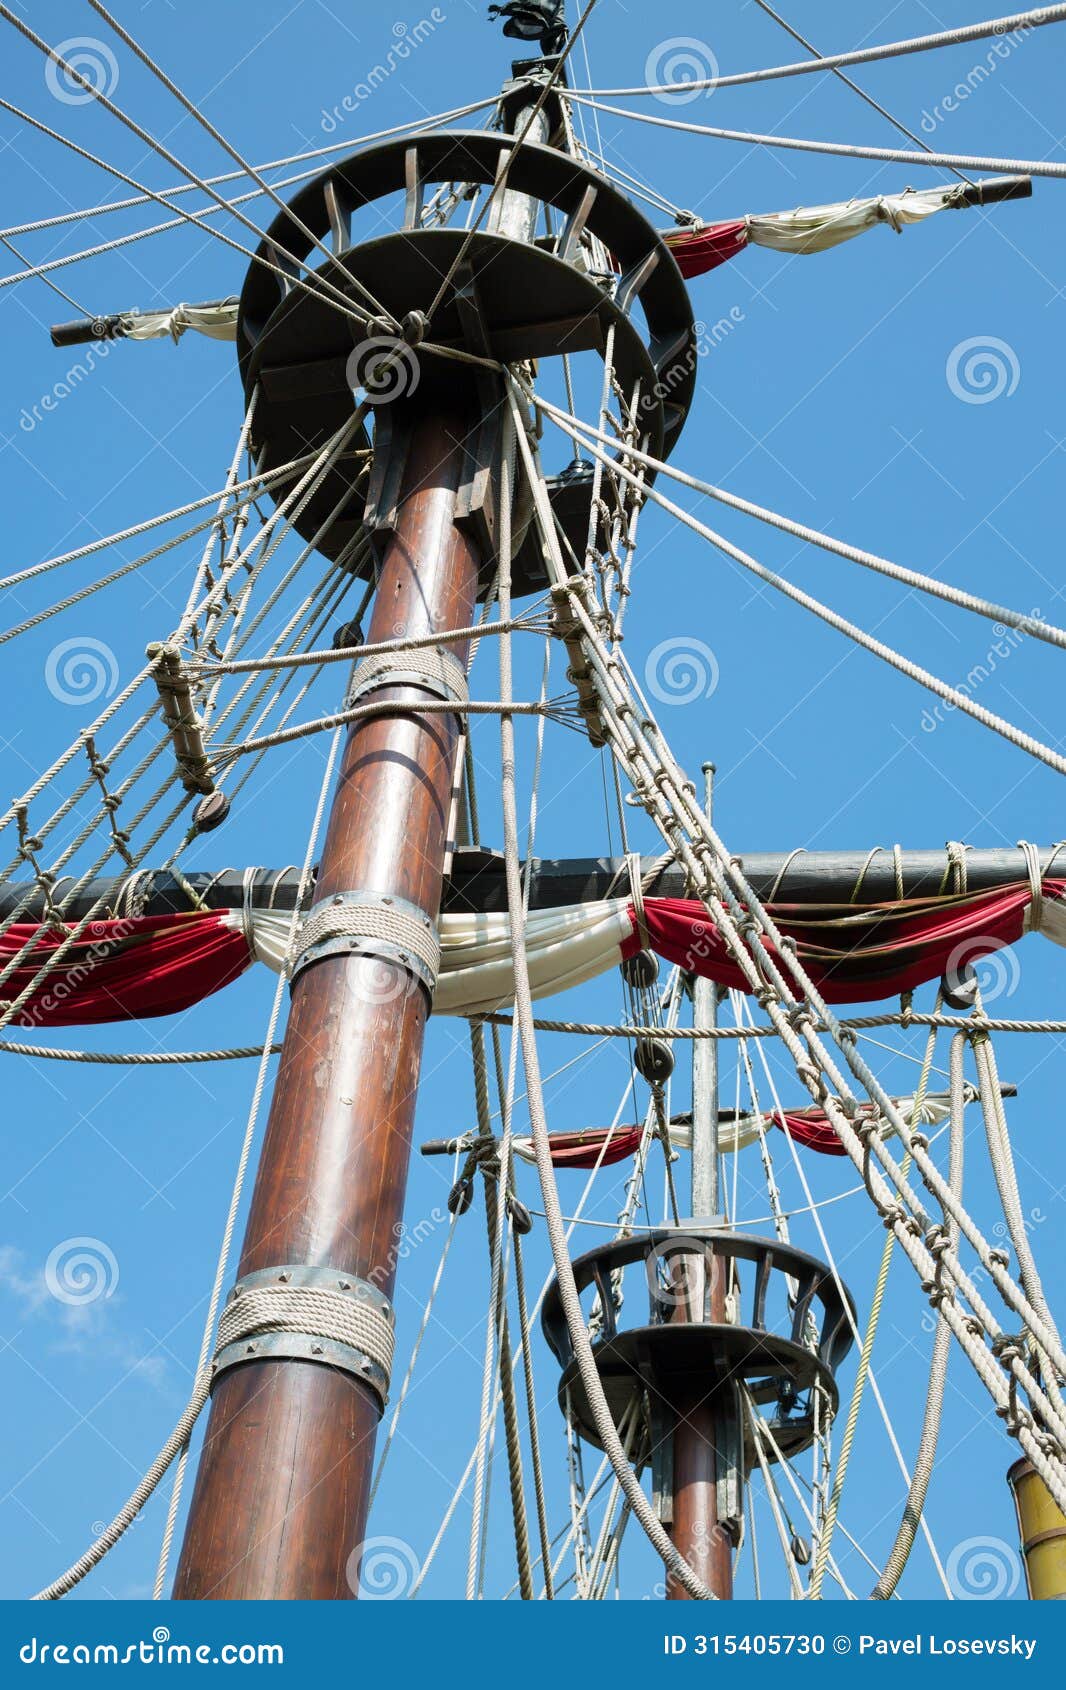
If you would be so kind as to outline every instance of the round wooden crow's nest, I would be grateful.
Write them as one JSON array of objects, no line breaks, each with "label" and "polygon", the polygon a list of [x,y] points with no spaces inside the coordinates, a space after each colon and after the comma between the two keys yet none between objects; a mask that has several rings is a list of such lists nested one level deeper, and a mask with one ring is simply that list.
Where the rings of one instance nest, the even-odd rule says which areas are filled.
[{"label": "round wooden crow's nest", "polygon": [[[502,392],[497,376],[446,357],[447,350],[466,351],[504,363],[609,349],[620,392],[635,401],[647,450],[658,457],[669,453],[683,425],[695,383],[697,348],[689,298],[673,257],[657,232],[613,184],[564,152],[499,133],[448,131],[401,139],[368,149],[330,168],[296,194],[290,209],[334,255],[326,260],[286,211],[275,219],[257,251],[280,271],[252,265],[241,298],[237,345],[246,394],[259,386],[252,441],[260,468],[274,467],[324,445],[354,411],[356,386],[377,410],[464,404],[483,416]],[[340,555],[361,529],[365,492],[365,433],[325,479],[294,522],[299,532],[332,559]],[[447,183],[484,191],[510,161],[506,195],[499,194],[481,228],[424,227],[423,214],[433,187]],[[384,321],[362,326],[323,291],[316,297],[298,284],[328,280],[364,312],[360,283],[398,323],[430,310],[443,280],[461,259],[422,344],[408,347]],[[591,473],[552,477],[550,491],[554,510],[580,556],[589,526]],[[501,209],[510,195],[520,192],[550,214],[555,234],[528,244],[500,232]],[[539,545],[529,538],[514,561],[515,591],[542,590],[544,581]],[[382,229],[360,240],[352,229],[380,204]],[[384,368],[381,396],[360,378]],[[607,251],[611,267],[597,270],[590,256]],[[392,380],[383,362],[395,348]]]}]

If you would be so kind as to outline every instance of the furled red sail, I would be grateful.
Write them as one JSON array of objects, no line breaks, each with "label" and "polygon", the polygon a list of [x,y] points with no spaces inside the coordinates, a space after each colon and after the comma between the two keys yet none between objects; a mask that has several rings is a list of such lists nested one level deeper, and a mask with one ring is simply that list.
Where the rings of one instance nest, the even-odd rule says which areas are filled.
[{"label": "furled red sail", "polygon": [[[87,1024],[153,1017],[184,1010],[234,980],[255,959],[279,971],[285,965],[292,916],[270,911],[211,910],[186,914],[90,922],[75,940],[49,924],[14,924],[0,938],[0,966],[16,962],[2,989],[8,1004],[32,987],[15,1020],[24,1027]],[[1032,924],[1032,891],[1026,880],[986,891],[883,903],[818,906],[770,904],[768,912],[825,999],[834,1004],[884,1000],[1019,940]],[[640,950],[642,941],[634,905],[624,898],[529,912],[526,945],[533,996],[543,998],[590,980]],[[511,1002],[513,983],[509,919],[506,914],[446,914],[440,922],[441,968],[434,1004],[437,1013],[468,1016],[488,1013]],[[707,910],[699,901],[645,897],[642,908],[647,943],[663,959],[728,988],[750,989]],[[1055,942],[1066,945],[1066,880],[1045,880],[1038,927]],[[787,979],[791,975],[787,954],[775,959]]]},{"label": "furled red sail", "polygon": [[664,237],[685,279],[696,277],[730,260],[749,243],[793,254],[822,253],[883,223],[899,234],[906,225],[918,222],[962,199],[965,183],[945,188],[911,191],[742,218],[665,232]]}]

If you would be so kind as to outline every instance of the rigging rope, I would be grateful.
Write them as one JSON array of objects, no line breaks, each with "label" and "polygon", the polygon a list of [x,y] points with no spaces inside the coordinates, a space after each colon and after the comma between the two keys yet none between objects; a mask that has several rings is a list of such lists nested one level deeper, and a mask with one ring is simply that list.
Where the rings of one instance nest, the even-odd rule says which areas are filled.
[{"label": "rigging rope", "polygon": [[930,34],[785,65],[678,83],[589,90],[583,92],[596,96],[631,97],[680,91],[686,94],[812,73],[902,56],[1039,27],[1066,19],[1066,4],[1054,4]]},{"label": "rigging rope", "polygon": [[[891,124],[899,132],[927,152],[932,150],[924,140],[896,118],[864,89],[845,74],[839,66],[832,66],[833,74],[845,85],[858,94],[863,101]],[[818,61],[824,65],[825,59],[818,49],[769,4],[769,0],[755,0],[758,6]],[[952,170],[962,181],[969,183],[969,179],[960,171]]]},{"label": "rigging rope", "polygon": [[919,152],[903,149],[855,146],[850,144],[726,129],[690,123],[653,114],[632,111],[591,99],[570,90],[565,96],[613,116],[711,138],[758,146],[888,162],[1008,174],[1020,174],[1058,179],[1066,177],[1066,164],[1042,160],[1023,160],[955,153]]},{"label": "rigging rope", "polygon": [[[897,1534],[882,1571],[871,1594],[871,1600],[888,1600],[895,1594],[915,1541],[918,1525],[922,1519],[929,1482],[933,1472],[942,1416],[944,1394],[950,1355],[951,1332],[945,1321],[938,1316],[933,1344],[920,1439],[911,1482]],[[956,1034],[952,1040],[950,1058],[952,1110],[950,1120],[949,1158],[949,1182],[960,1199],[962,1194],[965,1128],[964,1116],[965,1088],[963,1070],[963,1050],[966,1035]],[[957,1244],[958,1229],[952,1222],[949,1233]]]},{"label": "rigging rope", "polygon": [[[542,473],[521,425],[518,438],[534,495],[534,508],[558,593],[565,593],[603,710],[607,733],[639,800],[686,869],[735,960],[774,1025],[810,1094],[824,1109],[884,1221],[894,1231],[920,1280],[936,1285],[937,1265],[925,1239],[934,1223],[895,1160],[879,1126],[880,1117],[905,1141],[924,1183],[947,1215],[953,1215],[1003,1301],[1061,1368],[1063,1347],[1025,1296],[908,1129],[894,1103],[834,1017],[797,957],[788,964],[805,998],[799,1001],[774,956],[781,954],[782,939],[776,925],[696,801],[693,787],[676,765],[625,658],[609,651],[584,602],[585,582],[567,577],[556,539]],[[1066,1505],[1066,1427],[1015,1344],[1011,1344],[955,1253],[947,1248],[937,1260],[971,1306],[967,1316],[950,1300],[942,1305],[952,1330],[1009,1427],[1061,1506]],[[864,1119],[839,1065],[816,1033],[815,1019],[824,1021],[844,1062],[881,1115]],[[513,416],[522,424],[518,385],[512,381]],[[1015,1397],[1021,1386],[1031,1407],[1020,1412]]]},{"label": "rigging rope", "polygon": [[[332,283],[317,277],[315,286],[213,227],[205,225],[202,213],[183,210],[164,195],[147,189],[145,185],[76,143],[6,99],[0,98],[0,107],[81,157],[178,215],[192,225],[203,228],[223,244],[241,253],[255,263],[277,275],[285,282],[291,284],[360,324],[371,321],[366,313],[355,309]],[[156,151],[158,146],[147,133],[122,114],[97,89],[92,92]],[[224,198],[213,193],[202,179],[187,171],[193,178],[192,186],[201,188],[215,199],[220,208],[233,209]],[[35,41],[49,57],[57,60],[72,77],[84,81],[76,70],[63,61],[37,37]],[[0,2],[0,17],[12,22],[24,33],[29,29]],[[266,239],[254,224],[239,211],[234,214],[261,239]],[[22,280],[25,273],[0,279],[0,287]],[[297,261],[274,244],[276,249],[298,269]],[[178,169],[183,169],[180,163],[163,150]]]},{"label": "rigging rope", "polygon": [[[861,1349],[863,1340],[821,1216],[821,1209],[827,1205],[815,1201],[802,1159],[794,1141],[789,1136],[788,1149],[792,1163],[819,1239],[819,1243],[841,1296],[847,1322],[856,1345]],[[914,1476],[908,1468],[872,1363],[867,1367],[867,1379],[895,1460],[909,1492]],[[781,1118],[783,1111],[775,1080],[764,1047],[756,1046],[776,1114]],[[928,1523],[922,1518],[921,1526],[931,1558],[945,1593],[949,1595],[950,1591]],[[822,1442],[827,1444],[829,1431],[828,1404],[819,1396],[817,1400],[826,1419]],[[750,1007],[742,997],[738,1008],[751,1019]],[[916,1097],[916,1107],[910,1111],[911,1116],[921,1119],[920,1103]],[[827,1464],[826,1483],[829,1475]],[[859,1189],[867,1189],[864,1183]]]},{"label": "rigging rope", "polygon": [[[730,508],[753,517],[795,537],[949,603],[1011,627],[1046,643],[1066,649],[1066,629],[1014,610],[850,544],[698,478],[671,463],[656,458],[632,444],[627,444],[626,456],[696,492],[703,494]],[[537,396],[535,403],[569,438],[593,451],[589,439],[594,439],[604,448],[615,445],[610,436]],[[604,453],[596,459],[613,471],[616,459]]]},{"label": "rigging rope", "polygon": [[[818,1601],[828,1562],[831,1543],[861,1407],[896,1243],[895,1233],[886,1233],[878,1274],[862,1341],[856,1379],[852,1393],[826,1519],[817,1545],[809,1589],[810,1599]],[[929,1033],[910,1120],[912,1132],[919,1119],[930,1076],[938,1029],[932,1028]],[[904,1176],[910,1170],[911,1157],[908,1147],[901,1165]]]},{"label": "rigging rope", "polygon": [[[503,713],[500,720],[505,855],[515,975],[515,1016],[520,1033],[529,1102],[530,1122],[559,1291],[576,1360],[601,1445],[605,1449],[636,1516],[658,1554],[692,1598],[708,1599],[712,1596],[667,1537],[632,1470],[606,1401],[586,1328],[567,1247],[548,1136],[534,1031],[528,967],[524,947],[524,912],[518,842],[513,718]],[[500,615],[509,621],[511,608],[509,547],[500,546]],[[501,697],[507,702],[512,692],[510,636],[504,636],[499,645]],[[502,480],[501,509],[507,512],[510,504],[510,442],[513,424],[508,429],[509,440],[501,459]]]},{"label": "rigging rope", "polygon": [[[1066,774],[1066,757],[942,680],[931,672],[878,639],[763,564],[663,495],[655,486],[647,486],[647,495],[670,514],[750,572],[886,663],[1039,761],[1061,774]],[[637,486],[638,478],[621,463],[612,463],[613,473]]]},{"label": "rigging rope", "polygon": [[[121,1510],[76,1562],[35,1596],[34,1600],[56,1600],[69,1592],[102,1560],[141,1511],[176,1457],[180,1462],[169,1506],[154,1594],[160,1595],[176,1518],[186,1454],[192,1431],[210,1392],[211,1370],[208,1360],[215,1319],[222,1292],[239,1205],[269,1063],[270,1051],[287,984],[284,973],[278,980],[236,1171],[214,1277],[196,1377],[190,1399],[173,1432]],[[302,887],[307,888],[339,741],[339,734],[334,740],[325,769],[302,871]],[[299,903],[291,915],[290,946],[296,933],[299,917]]]},{"label": "rigging rope", "polygon": [[[127,528],[21,570],[0,580],[0,591],[5,591],[41,574],[130,539],[159,526],[241,493],[248,494],[245,499],[234,500],[239,505],[254,503],[258,490],[264,490],[277,480],[292,478],[300,467],[311,463],[316,454],[309,452],[276,468],[265,470],[156,516],[145,519]],[[159,549],[165,550],[214,525],[217,520],[217,513]],[[138,561],[145,562],[158,555],[157,551]]]},{"label": "rigging rope", "polygon": [[511,167],[551,91],[565,92],[560,79],[570,54],[598,0],[588,1],[561,51],[552,61],[552,67],[515,138],[514,148],[508,153],[489,193],[485,198],[455,257],[444,276],[426,312],[427,322],[431,323],[466,258],[472,241],[499,195],[505,190]]},{"label": "rigging rope", "polygon": [[[180,89],[151,56],[102,4],[102,0],[88,0],[91,6],[204,129],[230,156],[243,172],[254,180],[261,191],[270,197],[292,225],[310,240],[312,244],[332,266],[336,256],[308,226],[293,207],[282,199],[277,191],[240,154],[196,105]],[[349,275],[349,283],[378,316],[398,330],[399,325],[368,288],[355,276]],[[217,201],[222,197],[216,195],[206,182],[197,181],[197,185]],[[160,146],[158,150],[180,169],[184,167]],[[238,214],[247,227],[261,233],[253,222]],[[83,83],[96,94],[100,93],[91,83]],[[330,291],[344,297],[330,283]],[[285,252],[273,242],[278,251]]]},{"label": "rigging rope", "polygon": [[[41,231],[59,225],[92,218],[114,211],[122,211],[152,203],[154,195],[146,193],[69,211],[31,222],[14,225],[0,231],[0,237]],[[382,140],[446,124],[496,105],[498,96],[492,97],[444,112],[412,120],[384,130],[360,135],[359,146],[365,147]],[[310,159],[351,151],[352,141],[342,141],[261,163],[251,168],[253,173],[281,168]],[[247,172],[240,169],[204,178],[205,184],[210,187],[243,179]],[[177,184],[171,184],[159,191],[171,197],[199,191],[198,184],[184,180]],[[278,188],[319,173],[317,168],[273,185]],[[245,197],[260,197],[264,190],[257,188]]]}]

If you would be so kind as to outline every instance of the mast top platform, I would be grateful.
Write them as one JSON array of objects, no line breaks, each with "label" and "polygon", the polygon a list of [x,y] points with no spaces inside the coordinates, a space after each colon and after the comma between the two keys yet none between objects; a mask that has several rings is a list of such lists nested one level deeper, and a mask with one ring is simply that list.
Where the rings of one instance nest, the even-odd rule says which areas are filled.
[{"label": "mast top platform", "polygon": [[[592,1351],[616,1427],[640,1400],[654,1416],[697,1392],[701,1398],[732,1398],[739,1384],[745,1385],[754,1404],[778,1404],[771,1426],[778,1447],[788,1457],[810,1446],[815,1434],[814,1415],[799,1399],[803,1393],[820,1388],[834,1414],[839,1400],[834,1377],[852,1345],[853,1304],[824,1263],[789,1244],[692,1222],[677,1229],[657,1229],[614,1240],[578,1256],[573,1265],[578,1294],[594,1288],[599,1334]],[[600,1442],[573,1348],[557,1282],[553,1281],[541,1311],[544,1336],[562,1369],[557,1399],[565,1414],[568,1406],[579,1435],[599,1448]],[[615,1297],[617,1276],[639,1262],[643,1266],[651,1306],[648,1324],[620,1328]],[[711,1319],[711,1285],[715,1273],[724,1274],[732,1319],[724,1322]],[[741,1282],[740,1263],[749,1264],[747,1295]]]},{"label": "mast top platform", "polygon": [[[694,391],[698,353],[690,299],[673,257],[658,232],[610,181],[562,150],[499,131],[444,131],[399,138],[340,161],[304,187],[291,202],[293,212],[335,256],[325,261],[292,216],[279,213],[257,251],[269,263],[250,267],[239,304],[238,355],[246,394],[259,387],[252,442],[260,468],[268,469],[325,444],[353,413],[357,392],[393,421],[427,405],[465,401],[484,417],[503,393],[491,362],[505,364],[589,351],[610,357],[620,394],[634,409],[645,448],[655,456],[667,456],[680,432]],[[365,493],[357,451],[369,444],[365,436],[332,469],[294,523],[308,540],[325,527],[318,548],[334,559],[350,547],[364,525]],[[428,226],[430,190],[439,186],[466,196],[501,186],[506,172],[506,191],[496,193],[482,228]],[[448,275],[453,281],[422,338],[417,328],[409,345],[388,321],[359,322],[324,291],[317,297],[297,283],[327,279],[363,311],[360,283],[398,324],[419,325]],[[559,475],[549,488],[558,513],[583,549],[590,515],[590,492]],[[531,542],[515,557],[515,591],[544,589],[540,548]],[[510,202],[527,199],[532,240],[514,239]],[[453,352],[471,353],[489,366],[457,361]]]}]

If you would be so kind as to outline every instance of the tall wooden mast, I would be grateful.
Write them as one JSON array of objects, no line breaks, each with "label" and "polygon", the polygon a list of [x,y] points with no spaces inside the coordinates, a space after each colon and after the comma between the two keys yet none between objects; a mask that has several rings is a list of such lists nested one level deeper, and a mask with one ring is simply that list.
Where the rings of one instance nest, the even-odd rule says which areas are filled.
[{"label": "tall wooden mast", "polygon": [[[238,1296],[290,1289],[302,1298],[284,1323],[311,1331],[257,1332],[218,1354],[212,1404],[174,1590],[177,1599],[342,1599],[357,1596],[377,1428],[386,1392],[391,1304],[426,1021],[431,1007],[433,979],[417,930],[433,935],[440,905],[462,713],[419,713],[429,695],[461,697],[466,644],[436,647],[437,660],[377,664],[359,683],[359,701],[395,706],[349,728],[309,917],[322,937],[303,952],[293,977],[290,1013],[238,1271]],[[449,405],[438,380],[378,415],[374,477],[365,520],[376,541],[378,582],[368,643],[439,634],[471,624],[491,553],[493,430],[486,427],[483,392],[454,381]],[[502,192],[495,225],[511,241],[530,241],[540,202],[517,192]],[[348,1343],[324,1337],[300,1316],[314,1292],[332,1298]],[[529,109],[539,91],[535,84],[511,105],[534,141],[547,139],[547,121]],[[336,187],[330,194],[331,222],[344,214]],[[261,359],[256,375],[271,392]],[[480,482],[480,513],[470,492]]]},{"label": "tall wooden mast", "polygon": [[[238,1275],[302,1266],[363,1280],[391,1298],[429,996],[419,977],[381,952],[325,954],[298,974]],[[245,1361],[218,1376],[174,1593],[179,1598],[344,1598],[354,1595],[358,1569],[348,1563],[364,1535],[374,1442],[382,1405],[378,1393],[350,1371],[283,1354]],[[437,916],[459,722],[453,715],[417,713],[427,694],[414,685],[389,685],[385,673],[373,699],[396,704],[395,713],[353,724],[349,732],[321,860],[315,902],[357,891]],[[481,558],[470,537],[456,525],[456,498],[470,416],[429,413],[416,421],[394,535],[385,551],[369,640],[379,641],[466,626],[472,621]]]},{"label": "tall wooden mast", "polygon": [[[379,371],[370,484],[360,484],[356,458],[337,464],[292,522],[330,557],[347,556],[354,535],[370,536],[378,584],[369,643],[438,635],[439,646],[356,662],[349,700],[388,707],[349,728],[315,891],[293,972],[292,1005],[237,1277],[220,1329],[211,1410],[174,1591],[178,1598],[348,1598],[357,1594],[376,1430],[389,1385],[396,1236],[402,1219],[421,1054],[435,977],[436,934],[465,689],[466,646],[446,636],[469,624],[495,573],[496,489],[504,385],[492,366],[604,348],[622,392],[645,392],[649,447],[666,453],[679,432],[695,382],[695,338],[687,292],[660,236],[610,182],[569,155],[561,103],[551,90],[560,73],[557,6],[507,8],[506,34],[540,40],[548,57],[518,62],[501,98],[499,132],[436,132],[386,143],[335,165],[304,189],[271,226],[242,293],[238,341],[245,391],[257,394],[254,447],[262,469],[327,441],[352,413],[352,363]],[[319,289],[291,285],[298,271],[309,277],[326,240],[334,257],[317,272],[393,314],[360,328]],[[555,516],[583,547],[591,516],[590,482],[561,476],[547,485]],[[471,230],[440,225],[427,202],[428,183],[468,184],[483,200]],[[512,579],[516,595],[546,586],[544,558],[515,511]],[[363,208],[398,191],[403,201],[403,229],[382,237],[380,215],[362,239],[356,225]],[[449,347],[475,354],[472,363],[447,357]]]}]

